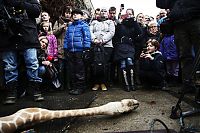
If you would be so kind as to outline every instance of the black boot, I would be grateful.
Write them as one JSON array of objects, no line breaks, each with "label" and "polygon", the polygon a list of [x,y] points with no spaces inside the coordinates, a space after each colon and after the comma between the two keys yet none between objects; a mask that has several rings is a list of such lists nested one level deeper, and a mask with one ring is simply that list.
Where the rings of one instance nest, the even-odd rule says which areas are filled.
[{"label": "black boot", "polygon": [[4,102],[4,104],[15,104],[17,99],[17,94],[18,82],[16,81],[12,82],[11,82],[6,85],[6,87],[8,91],[7,96]]},{"label": "black boot", "polygon": [[127,71],[123,69],[122,72],[123,76],[124,88],[125,91],[130,92],[130,88],[128,83],[127,72]]},{"label": "black boot", "polygon": [[28,87],[29,91],[33,92],[33,100],[37,102],[45,100],[44,99],[44,98],[41,93],[40,88],[40,82],[36,82],[30,81],[28,85]]},{"label": "black boot", "polygon": [[200,88],[196,88],[197,90],[196,91],[195,102],[200,105],[200,89],[199,91]]},{"label": "black boot", "polygon": [[134,76],[134,71],[132,67],[127,70],[129,70],[130,82],[130,89],[133,91],[137,90],[135,89]]}]

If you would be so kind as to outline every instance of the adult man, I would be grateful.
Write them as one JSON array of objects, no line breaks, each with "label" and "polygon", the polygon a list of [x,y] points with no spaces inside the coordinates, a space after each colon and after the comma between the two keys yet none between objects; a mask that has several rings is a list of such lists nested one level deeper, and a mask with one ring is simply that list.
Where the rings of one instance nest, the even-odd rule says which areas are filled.
[{"label": "adult man", "polygon": [[0,14],[0,18],[4,23],[4,30],[0,30],[0,37],[1,43],[0,50],[3,51],[2,56],[3,61],[4,65],[5,82],[8,92],[6,99],[4,104],[14,104],[17,98],[18,84],[18,61],[17,61],[19,53],[23,53],[25,63],[27,71],[28,83],[28,90],[32,90],[29,92],[33,92],[34,101],[39,101],[44,100],[39,89],[39,85],[42,81],[42,79],[38,77],[38,64],[37,53],[36,48],[40,48],[37,33],[36,23],[35,19],[39,16],[41,8],[39,2],[36,0],[26,0],[22,1],[12,0],[4,0],[4,5],[3,9]]},{"label": "adult man", "polygon": [[193,62],[194,58],[192,52],[193,48],[196,54],[199,49],[200,45],[200,41],[199,37],[200,33],[200,1],[198,0],[189,0],[191,1],[185,0],[171,0],[161,1],[157,0],[157,6],[161,8],[168,8],[171,10],[168,16],[174,23],[174,27],[175,43],[177,44],[179,51],[179,57],[181,64],[182,75],[182,79],[184,83],[188,80],[189,80],[193,67]]}]

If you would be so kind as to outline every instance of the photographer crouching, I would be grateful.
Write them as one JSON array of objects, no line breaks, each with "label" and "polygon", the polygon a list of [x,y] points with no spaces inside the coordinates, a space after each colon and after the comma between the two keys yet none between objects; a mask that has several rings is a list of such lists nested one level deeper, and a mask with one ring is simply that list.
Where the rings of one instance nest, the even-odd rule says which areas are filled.
[{"label": "photographer crouching", "polygon": [[[177,45],[179,52],[179,58],[181,66],[182,74],[182,79],[184,86],[183,91],[185,91],[189,89],[194,88],[193,79],[192,80],[194,74],[192,72],[197,69],[195,68],[199,67],[199,63],[195,63],[198,64],[194,66],[194,57],[193,50],[195,54],[195,58],[198,60],[200,52],[196,52],[200,50],[200,38],[199,40],[200,32],[200,0],[156,0],[156,3],[157,7],[165,9],[170,9],[170,13],[168,15],[169,20],[170,18],[170,22],[173,22],[173,26],[175,39],[175,44]],[[200,103],[199,93],[198,95],[197,93],[196,102]]]},{"label": "photographer crouching", "polygon": [[19,92],[19,83],[18,79],[19,75],[18,68],[18,60],[19,53],[22,53],[24,58],[26,68],[26,72],[28,80],[28,86],[27,91],[32,92],[33,97],[34,101],[40,101],[44,100],[39,89],[39,86],[42,81],[42,79],[38,77],[38,65],[39,67],[37,56],[37,52],[36,48],[40,48],[40,46],[38,38],[35,18],[39,16],[41,9],[40,4],[38,0],[0,0],[0,38],[1,42],[0,49],[2,52],[2,58],[4,65],[5,82],[6,88],[8,92],[7,96],[3,104],[12,104],[16,103],[17,95],[18,90]]}]

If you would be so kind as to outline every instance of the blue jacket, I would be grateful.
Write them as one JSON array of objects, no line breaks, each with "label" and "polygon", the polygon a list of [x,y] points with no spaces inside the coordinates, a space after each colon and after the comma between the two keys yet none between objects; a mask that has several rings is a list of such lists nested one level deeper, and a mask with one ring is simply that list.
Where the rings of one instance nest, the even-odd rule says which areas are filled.
[{"label": "blue jacket", "polygon": [[87,25],[84,21],[80,20],[76,20],[78,21],[75,21],[71,24],[69,26],[67,29],[67,30],[64,40],[64,49],[65,49],[71,52],[78,52],[78,51],[80,52],[86,50],[84,49],[89,49],[91,45],[91,35],[88,24]]},{"label": "blue jacket", "polygon": [[178,55],[176,46],[174,42],[174,35],[165,35],[162,40],[160,44],[160,51],[162,54],[165,60],[178,60]]}]

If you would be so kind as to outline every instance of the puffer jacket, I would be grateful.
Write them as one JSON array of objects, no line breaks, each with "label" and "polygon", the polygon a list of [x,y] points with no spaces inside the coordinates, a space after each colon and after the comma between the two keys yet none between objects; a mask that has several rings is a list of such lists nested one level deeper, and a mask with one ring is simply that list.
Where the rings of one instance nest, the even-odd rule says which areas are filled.
[{"label": "puffer jacket", "polygon": [[[8,29],[4,31],[0,30],[0,38],[1,42],[0,49],[1,51],[10,50],[21,50],[29,48],[40,48],[40,44],[38,39],[36,22],[35,18],[36,18],[40,15],[41,7],[38,1],[39,0],[24,0],[21,5],[19,9],[23,11],[23,17],[20,19],[23,20],[18,23],[12,22],[14,23],[8,23],[7,27],[9,27]],[[1,10],[0,15],[0,20],[7,20],[5,12]],[[12,9],[12,7],[10,7],[6,6],[7,10]],[[12,35],[9,29],[11,29],[13,33]],[[12,17],[16,17],[18,16],[14,16]],[[2,26],[1,23],[0,26]]]},{"label": "puffer jacket", "polygon": [[90,25],[90,28],[92,39],[93,42],[95,39],[102,40],[104,45],[104,47],[113,47],[112,40],[113,36],[114,38],[115,30],[115,25],[113,21],[111,20],[105,20],[101,21],[97,20],[93,20]]},{"label": "puffer jacket", "polygon": [[64,49],[68,50],[66,51],[74,52],[81,51],[79,52],[86,50],[84,49],[89,49],[91,45],[91,36],[88,24],[87,24],[82,20],[78,20],[76,21],[75,21],[71,24],[69,26],[67,29],[67,30],[64,40]]},{"label": "puffer jacket", "polygon": [[171,19],[175,22],[181,22],[190,20],[194,18],[200,18],[200,0],[171,0],[173,4],[172,3],[171,9],[171,13],[170,11],[169,18]]},{"label": "puffer jacket", "polygon": [[162,54],[165,60],[178,60],[178,55],[176,46],[174,42],[174,35],[165,35],[162,40],[160,44],[160,51]]}]

